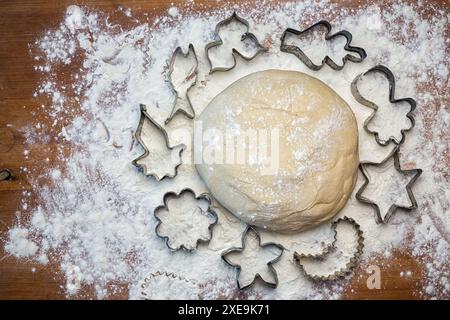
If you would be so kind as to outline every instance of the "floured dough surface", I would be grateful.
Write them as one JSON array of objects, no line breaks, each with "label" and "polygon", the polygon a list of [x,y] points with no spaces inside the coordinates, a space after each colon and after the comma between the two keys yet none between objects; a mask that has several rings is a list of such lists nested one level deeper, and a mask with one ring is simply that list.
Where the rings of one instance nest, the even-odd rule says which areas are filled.
[{"label": "floured dough surface", "polygon": [[[297,71],[267,70],[251,74],[236,81],[213,99],[199,117],[203,133],[201,141],[194,137],[194,145],[202,144],[202,151],[197,151],[196,168],[215,199],[235,215],[249,224],[281,232],[291,232],[305,230],[330,219],[340,211],[347,201],[356,182],[358,162],[358,134],[356,120],[349,106],[330,88],[318,79]],[[244,147],[246,161],[241,161]]]}]

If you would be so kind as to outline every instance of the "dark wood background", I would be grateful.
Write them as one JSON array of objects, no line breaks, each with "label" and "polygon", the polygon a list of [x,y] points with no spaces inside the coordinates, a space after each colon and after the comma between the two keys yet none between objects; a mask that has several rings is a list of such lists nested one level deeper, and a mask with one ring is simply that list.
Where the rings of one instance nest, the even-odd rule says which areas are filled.
[{"label": "dark wood background", "polygon": [[[171,2],[178,6],[180,1],[160,1],[156,0],[138,1],[131,0],[123,1],[35,1],[1,0],[0,5],[0,169],[7,168],[12,172],[14,179],[10,181],[0,181],[0,239],[4,239],[9,226],[16,221],[16,213],[19,209],[23,190],[31,192],[30,202],[35,200],[33,190],[27,179],[27,174],[20,170],[21,166],[44,169],[46,165],[54,165],[56,160],[56,141],[45,145],[33,145],[29,159],[24,158],[25,138],[18,130],[38,117],[40,122],[49,124],[49,119],[37,111],[40,105],[48,101],[40,97],[36,98],[32,95],[40,79],[40,75],[33,70],[34,63],[30,54],[30,45],[47,30],[58,25],[63,17],[66,7],[71,4],[85,5],[91,8],[113,13],[119,5],[132,8],[133,12],[148,12],[150,16],[159,14],[168,9]],[[366,285],[367,275],[365,266],[361,266],[344,292],[344,298],[370,299],[403,299],[418,298],[414,293],[424,286],[424,261],[418,261],[407,252],[398,251],[390,258],[376,258],[370,262],[381,267],[382,285],[381,290],[369,290]],[[20,260],[7,256],[1,243],[0,254],[0,299],[60,299],[65,297],[60,285],[64,285],[63,278],[57,274],[57,263],[44,266],[25,260]],[[207,10],[224,5],[217,1],[205,0],[196,0],[195,10]],[[373,3],[374,1],[345,0],[339,2],[341,6],[350,7],[363,3]],[[450,6],[447,0],[434,1],[434,3],[449,12]],[[86,288],[84,293],[77,298],[88,298],[93,297],[91,288]],[[413,277],[400,277],[400,271],[411,270]],[[125,287],[123,292],[117,294],[111,298],[125,298],[127,293]],[[50,158],[50,164],[46,164],[43,159]],[[390,3],[381,1],[386,5]],[[32,268],[37,268],[33,273]]]}]

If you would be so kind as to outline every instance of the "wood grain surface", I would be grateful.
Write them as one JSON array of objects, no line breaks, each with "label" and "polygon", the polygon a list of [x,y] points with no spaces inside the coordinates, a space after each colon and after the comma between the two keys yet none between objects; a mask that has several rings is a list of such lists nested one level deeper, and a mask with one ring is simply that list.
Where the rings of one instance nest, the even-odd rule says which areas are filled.
[{"label": "wood grain surface", "polygon": [[[44,124],[49,124],[49,118],[38,109],[42,103],[50,103],[43,97],[33,97],[33,93],[40,81],[40,75],[33,70],[34,63],[30,52],[31,44],[47,30],[57,26],[63,17],[66,7],[71,4],[85,5],[91,8],[114,14],[119,6],[129,7],[135,12],[148,12],[149,16],[158,14],[168,9],[171,3],[177,4],[181,1],[136,1],[132,0],[126,1],[35,1],[1,0],[0,5],[0,169],[7,168],[12,172],[13,180],[0,182],[0,241],[5,238],[8,228],[17,220],[21,210],[21,201],[24,191],[30,191],[29,203],[36,204],[35,192],[27,180],[27,173],[20,170],[22,166],[38,168],[54,165],[57,160],[56,151],[59,141],[52,141],[47,144],[31,146],[30,158],[24,158],[25,135],[19,130],[37,118]],[[343,297],[349,299],[414,299],[418,289],[423,287],[424,261],[418,261],[407,252],[397,251],[388,259],[379,257],[358,269],[356,275],[346,287]],[[66,299],[62,286],[64,281],[58,273],[58,264],[54,263],[44,266],[22,259],[21,260],[5,255],[2,241],[0,245],[0,299]],[[368,275],[366,269],[371,263],[381,267],[382,289],[368,290],[366,283]],[[195,2],[195,10],[203,10],[230,5],[208,0]],[[374,1],[340,0],[341,6],[350,7],[363,3],[369,4]],[[92,288],[87,287],[79,298],[89,298],[94,297]],[[449,13],[448,0],[440,0],[435,3]],[[122,292],[115,294],[112,298],[126,298],[127,290],[125,286]],[[412,270],[412,277],[400,277],[400,271]],[[44,162],[45,157],[50,159],[49,163]],[[62,73],[63,78],[68,76]]]}]

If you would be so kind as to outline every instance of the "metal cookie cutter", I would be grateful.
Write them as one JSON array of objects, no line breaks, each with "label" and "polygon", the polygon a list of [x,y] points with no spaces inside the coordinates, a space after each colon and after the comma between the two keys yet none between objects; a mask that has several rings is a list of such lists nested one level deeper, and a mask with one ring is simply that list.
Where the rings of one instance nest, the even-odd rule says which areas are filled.
[{"label": "metal cookie cutter", "polygon": [[[403,144],[405,137],[405,133],[410,130],[415,126],[415,122],[414,118],[412,114],[416,107],[416,102],[414,99],[410,98],[395,99],[395,78],[392,72],[386,67],[382,65],[378,65],[359,75],[352,81],[351,86],[351,91],[356,100],[363,105],[368,107],[374,110],[368,118],[364,122],[364,129],[369,133],[374,135],[377,143],[382,146],[386,146],[391,141],[398,145]],[[389,101],[394,104],[403,102],[407,102],[410,106],[410,111],[406,115],[411,122],[411,127],[406,129],[401,129],[401,133],[402,137],[400,141],[397,141],[396,138],[391,136],[388,140],[384,141],[379,139],[379,132],[370,130],[368,127],[369,122],[373,119],[378,109],[378,106],[372,102],[364,98],[360,93],[357,86],[358,81],[363,77],[370,73],[375,73],[378,72],[382,74],[387,78],[389,84]]]},{"label": "metal cookie cutter", "polygon": [[[165,121],[166,125],[177,113],[181,113],[185,115],[190,119],[194,119],[195,115],[195,111],[194,110],[188,94],[191,88],[194,87],[197,81],[198,69],[198,60],[193,45],[189,43],[188,50],[185,54],[181,47],[177,47],[174,52],[171,58],[169,66],[169,71],[168,75],[171,89],[175,95],[175,99],[173,107],[169,117]],[[191,83],[184,94],[180,97],[180,94],[175,87],[172,80],[172,76],[176,59],[180,55],[184,58],[189,58],[192,54],[195,64],[194,69],[189,73],[184,81],[190,81],[193,79],[192,83]]]},{"label": "metal cookie cutter", "polygon": [[[254,34],[249,32],[250,27],[248,21],[237,15],[235,11],[229,18],[228,18],[219,22],[216,26],[214,34],[215,41],[208,43],[205,47],[206,57],[210,66],[210,74],[219,71],[228,71],[232,69],[236,66],[236,54],[245,60],[249,61],[256,57],[259,54],[267,51],[267,48],[263,47],[259,42],[257,38]],[[220,37],[219,32],[222,27],[228,25],[234,21],[236,21],[242,24],[246,27],[246,31],[241,37],[241,42],[249,39],[254,42],[258,49],[255,54],[250,56],[246,56],[238,51],[237,49],[233,48],[232,49],[233,65],[230,67],[217,67],[213,68],[211,60],[209,56],[209,50],[214,47],[222,45],[223,41]]]},{"label": "metal cookie cutter", "polygon": [[[351,46],[352,34],[345,30],[340,31],[330,35],[332,27],[330,23],[326,20],[322,20],[302,31],[290,28],[288,28],[282,33],[280,50],[294,55],[304,63],[309,69],[316,71],[321,69],[326,64],[330,66],[333,69],[337,71],[342,69],[347,61],[358,63],[363,61],[368,56],[363,48]],[[342,66],[337,65],[327,54],[320,65],[315,65],[304,52],[297,46],[293,45],[289,45],[285,43],[287,35],[290,34],[300,36],[318,27],[325,27],[326,29],[325,41],[333,40],[338,37],[346,37],[346,43],[344,47],[345,51],[356,53],[358,57],[348,54],[345,55],[342,59]]]},{"label": "metal cookie cutter", "polygon": [[[354,269],[357,265],[358,259],[362,255],[364,246],[364,240],[363,233],[359,226],[354,219],[345,216],[336,220],[332,223],[331,227],[334,232],[334,238],[332,243],[321,253],[317,255],[307,254],[300,254],[294,251],[294,259],[298,264],[303,274],[307,277],[314,281],[331,281],[339,279],[344,277],[350,274]],[[325,276],[321,276],[309,273],[306,270],[301,262],[302,259],[319,260],[323,260],[327,255],[327,254],[336,249],[335,245],[337,241],[337,233],[336,228],[339,223],[347,223],[351,225],[356,232],[358,238],[357,243],[354,254],[346,264],[345,267],[338,270],[331,274]]]},{"label": "metal cookie cutter", "polygon": [[[167,177],[169,178],[173,178],[177,175],[177,171],[178,167],[182,164],[182,153],[185,148],[184,144],[177,145],[172,147],[169,143],[168,135],[164,128],[159,125],[148,113],[145,105],[141,104],[140,107],[141,111],[141,115],[140,119],[135,135],[135,137],[144,149],[144,153],[136,159],[132,161],[132,164],[143,170],[144,174],[148,176],[153,176],[157,182]],[[171,152],[178,152],[179,163],[175,165],[173,174],[169,172],[157,172],[153,166],[150,170],[144,162],[150,154],[148,147],[142,139],[143,128],[145,123],[147,123],[155,129],[160,135],[152,137],[155,139],[164,140],[165,147]],[[154,162],[160,162],[161,158],[156,158]]]},{"label": "metal cookie cutter", "polygon": [[157,283],[155,283],[155,278],[156,280],[164,278],[168,281],[177,282],[182,285],[187,285],[196,286],[200,285],[196,282],[198,281],[192,280],[187,278],[176,274],[172,272],[162,271],[158,270],[149,274],[150,275],[145,278],[140,287],[141,289],[141,298],[150,300],[155,297],[152,297],[149,293],[149,289],[151,293],[151,291]]},{"label": "metal cookie cutter", "polygon": [[[423,169],[415,169],[405,170],[401,169],[400,165],[399,156],[399,147],[395,147],[392,151],[383,161],[379,163],[369,162],[370,161],[360,163],[359,168],[363,175],[365,180],[364,184],[361,187],[356,194],[356,199],[363,203],[368,204],[375,208],[376,216],[377,223],[388,223],[388,222],[398,207],[405,210],[412,210],[417,208],[417,203],[411,188],[414,183],[421,174]],[[393,157],[395,169],[400,173],[404,174],[408,174],[412,173],[413,176],[406,186],[406,190],[410,201],[412,206],[401,206],[394,203],[390,206],[387,212],[383,218],[382,216],[378,204],[367,197],[363,196],[364,191],[370,182],[370,177],[366,169],[367,166],[375,166],[380,167],[386,164]]]},{"label": "metal cookie cutter", "polygon": [[[218,220],[218,216],[216,212],[211,208],[212,203],[212,199],[209,194],[203,193],[197,196],[193,190],[189,188],[185,188],[178,193],[173,192],[169,192],[164,195],[163,200],[163,204],[159,206],[154,209],[154,215],[157,220],[157,224],[155,228],[155,232],[157,236],[164,240],[167,246],[170,250],[175,251],[182,249],[188,251],[192,251],[197,248],[200,242],[207,243],[212,239],[212,228],[217,224]],[[186,192],[191,193],[194,197],[197,202],[202,200],[206,201],[208,205],[208,209],[206,211],[210,216],[214,217],[214,221],[208,225],[209,239],[197,239],[194,247],[189,248],[183,244],[173,248],[170,244],[170,237],[168,236],[161,235],[159,229],[163,222],[159,216],[159,213],[163,210],[168,210],[168,202],[169,198],[178,198]],[[205,213],[199,205],[198,208],[203,215]]]},{"label": "metal cookie cutter", "polygon": [[[248,226],[243,233],[241,243],[242,243],[241,247],[233,247],[224,251],[221,255],[222,259],[229,265],[237,269],[237,282],[238,288],[242,290],[252,286],[258,278],[266,285],[273,288],[276,288],[278,284],[278,278],[277,273],[273,265],[275,263],[281,258],[284,248],[282,245],[276,243],[270,242],[261,245],[261,238],[259,233],[252,226]],[[233,252],[243,252],[246,247],[245,243],[245,239],[250,232],[254,234],[258,241],[259,246],[263,248],[270,247],[274,247],[278,248],[281,252],[276,258],[268,262],[267,265],[270,271],[274,277],[275,281],[274,283],[267,281],[258,273],[254,276],[253,281],[249,284],[242,287],[239,281],[239,278],[241,270],[241,265],[235,264],[228,260],[226,256]]]}]

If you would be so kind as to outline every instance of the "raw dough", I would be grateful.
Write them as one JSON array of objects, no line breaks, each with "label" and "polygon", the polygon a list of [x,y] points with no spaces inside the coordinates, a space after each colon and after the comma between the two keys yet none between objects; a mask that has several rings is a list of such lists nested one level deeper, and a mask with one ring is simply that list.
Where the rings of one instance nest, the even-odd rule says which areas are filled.
[{"label": "raw dough", "polygon": [[[352,192],[357,177],[358,157],[358,135],[356,119],[350,107],[330,88],[320,80],[300,72],[276,70],[267,70],[248,75],[236,81],[215,97],[203,111],[198,120],[202,127],[202,140],[194,136],[196,168],[215,199],[236,216],[249,224],[280,232],[291,232],[305,230],[329,220],[343,208]],[[245,162],[237,163],[237,148],[227,160],[225,154],[229,154],[230,139],[225,137],[234,135],[252,137],[248,133],[248,129],[256,131],[260,140],[247,139]],[[271,136],[278,144],[272,145]],[[262,154],[270,155],[264,158]]]}]

